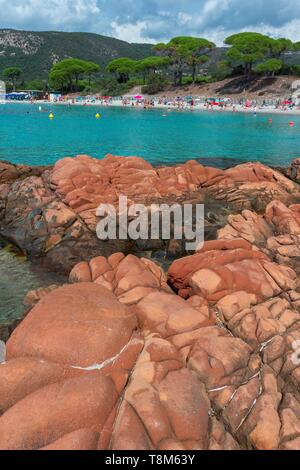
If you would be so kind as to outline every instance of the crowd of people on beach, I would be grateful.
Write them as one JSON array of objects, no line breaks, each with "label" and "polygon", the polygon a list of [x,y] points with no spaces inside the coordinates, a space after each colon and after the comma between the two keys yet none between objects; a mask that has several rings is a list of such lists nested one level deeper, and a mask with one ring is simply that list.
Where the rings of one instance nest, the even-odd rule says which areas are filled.
[{"label": "crowd of people on beach", "polygon": [[83,96],[52,94],[47,96],[43,97],[43,101],[32,96],[27,101],[32,103],[49,102],[52,104],[59,104],[89,106],[95,105],[98,106],[118,106],[144,109],[159,108],[170,110],[205,110],[209,111],[254,112],[254,113],[261,112],[300,112],[300,100],[294,97],[266,99],[257,99],[224,97],[174,96],[156,96],[150,97],[141,95],[117,97],[95,95]]},{"label": "crowd of people on beach", "polygon": [[261,99],[235,98],[205,97],[183,96],[171,97],[173,96],[155,96],[151,97],[135,96],[113,97],[97,96],[75,97],[57,97],[53,102],[60,103],[64,103],[72,105],[80,105],[87,106],[91,105],[108,106],[117,106],[148,109],[155,108],[162,108],[182,110],[206,110],[231,111],[235,112],[240,111],[250,111],[255,112],[272,110],[281,112],[296,111],[300,111],[300,101],[291,98]]},{"label": "crowd of people on beach", "polygon": [[[243,99],[221,98],[191,97],[193,96],[172,98],[165,96],[167,97],[143,98],[138,100],[131,98],[122,98],[122,106],[141,106],[145,108],[158,107],[162,107],[184,109],[203,108],[207,110],[212,110],[216,109],[237,111],[238,109],[253,110],[272,108],[278,110],[284,111],[296,109],[300,111],[300,102],[298,103],[291,98],[287,99],[265,100],[249,99],[245,98]],[[113,98],[111,102],[113,104]]]}]

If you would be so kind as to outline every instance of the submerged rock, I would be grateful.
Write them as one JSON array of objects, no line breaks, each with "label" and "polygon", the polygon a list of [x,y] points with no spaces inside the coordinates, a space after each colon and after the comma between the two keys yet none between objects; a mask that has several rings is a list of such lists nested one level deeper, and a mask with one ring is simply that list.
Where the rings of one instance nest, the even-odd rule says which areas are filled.
[{"label": "submerged rock", "polygon": [[5,362],[6,356],[6,346],[4,342],[5,341],[0,340],[0,364],[4,362]]}]

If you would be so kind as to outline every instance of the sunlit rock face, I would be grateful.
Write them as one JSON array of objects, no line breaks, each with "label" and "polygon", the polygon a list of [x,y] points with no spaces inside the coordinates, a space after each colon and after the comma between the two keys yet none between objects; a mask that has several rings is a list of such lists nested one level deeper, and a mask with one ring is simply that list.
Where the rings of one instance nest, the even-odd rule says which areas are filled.
[{"label": "sunlit rock face", "polygon": [[[195,162],[172,168],[155,169],[141,159],[108,156],[102,163],[85,156],[63,160],[50,170],[6,183],[2,189],[2,228],[9,231],[28,250],[46,258],[49,251],[59,267],[69,265],[69,255],[72,251],[72,267],[67,285],[28,292],[25,302],[29,312],[7,341],[0,365],[0,449],[143,450],[284,450],[300,448],[300,406],[299,399],[300,363],[300,300],[298,243],[300,222],[297,185],[279,173],[259,164],[247,164],[225,171],[202,167]],[[113,254],[103,253],[102,245],[94,245],[95,208],[101,200],[115,204],[119,190],[135,201],[145,201],[150,195],[163,201],[171,193],[184,198],[196,194],[230,202],[236,209],[214,239],[207,241],[194,254],[175,260],[166,272],[151,260],[114,249]]]},{"label": "sunlit rock face", "polygon": [[175,262],[167,275],[151,261],[117,253],[108,258],[100,257],[76,266],[70,274],[70,283],[41,297],[6,344],[6,362],[0,365],[0,449],[69,449],[176,450],[299,449],[299,405],[297,391],[299,384],[299,364],[295,359],[294,341],[300,340],[300,332],[297,276],[292,269],[278,264],[243,239],[208,242],[199,253]]},{"label": "sunlit rock face", "polygon": [[98,255],[109,256],[116,252],[121,251],[127,254],[156,249],[181,256],[185,254],[182,247],[175,247],[161,240],[150,241],[143,245],[125,240],[109,240],[104,243],[96,237],[96,229],[99,219],[96,215],[96,210],[100,204],[118,205],[119,196],[126,196],[129,203],[141,203],[147,206],[153,203],[205,203],[207,208],[206,219],[206,233],[208,238],[215,238],[215,227],[219,228],[225,223],[223,215],[225,207],[234,213],[247,209],[261,212],[265,210],[267,204],[276,199],[287,205],[300,201],[299,186],[280,173],[259,163],[249,163],[225,170],[204,166],[194,161],[172,167],[164,167],[156,168],[141,158],[135,157],[120,157],[109,155],[101,161],[82,155],[74,158],[66,158],[57,162],[53,168],[37,168],[0,162],[0,233],[18,246],[31,257],[41,258],[45,266],[52,270],[68,273],[78,262],[92,259]]}]

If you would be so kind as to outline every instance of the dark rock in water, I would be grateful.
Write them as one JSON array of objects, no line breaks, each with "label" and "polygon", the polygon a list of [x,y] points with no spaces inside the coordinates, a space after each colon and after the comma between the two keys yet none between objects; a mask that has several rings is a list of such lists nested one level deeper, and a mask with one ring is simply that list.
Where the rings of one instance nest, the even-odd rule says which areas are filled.
[{"label": "dark rock in water", "polygon": [[30,166],[17,164],[13,164],[9,162],[5,161],[0,161],[0,185],[10,183],[18,179],[25,178],[31,176],[41,176],[43,172],[50,168],[49,166]]},{"label": "dark rock in water", "polygon": [[296,158],[298,159],[293,160],[291,164],[287,170],[287,175],[294,181],[298,183],[300,183],[300,158]]},{"label": "dark rock in water", "polygon": [[185,249],[184,240],[179,240],[171,239],[168,245],[167,252],[167,256],[170,258],[177,258],[182,256],[186,253]]},{"label": "dark rock in water", "polygon": [[5,342],[0,340],[0,364],[4,362],[5,362],[6,356],[6,347]]},{"label": "dark rock in water", "polygon": [[161,240],[151,240],[151,238],[148,239],[150,240],[139,240],[135,241],[133,250],[137,253],[144,251],[163,250],[165,250],[165,245],[166,245],[165,241]]},{"label": "dark rock in water", "polygon": [[232,158],[212,157],[207,158],[205,157],[199,157],[201,158],[197,158],[197,162],[205,166],[207,166],[219,168],[223,170],[228,169],[234,166],[240,165],[241,164],[241,160],[237,158]]},{"label": "dark rock in water", "polygon": [[151,253],[151,259],[156,260],[156,261],[161,260],[161,261],[165,259],[166,257],[166,251],[164,250],[156,250]]}]

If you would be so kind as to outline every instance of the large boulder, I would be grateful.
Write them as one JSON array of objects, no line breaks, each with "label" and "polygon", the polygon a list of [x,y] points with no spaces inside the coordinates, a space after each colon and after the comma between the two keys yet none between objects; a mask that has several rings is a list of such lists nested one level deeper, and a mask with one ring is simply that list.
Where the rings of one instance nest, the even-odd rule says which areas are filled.
[{"label": "large boulder", "polygon": [[248,242],[242,239],[232,240],[221,240],[206,242],[201,250],[194,255],[175,261],[169,269],[169,282],[182,297],[186,298],[196,295],[202,296],[212,303],[236,291],[243,291],[256,295],[258,299],[265,300],[277,295],[282,291],[296,289],[296,274],[291,269],[272,263],[265,254],[251,246]]},{"label": "large boulder", "polygon": [[[299,449],[299,404],[297,391],[300,383],[300,370],[296,347],[300,339],[300,295],[295,289],[295,273],[270,261],[267,256],[244,240],[220,240],[207,243],[200,253],[173,264],[169,281],[161,269],[151,261],[117,253],[108,258],[98,257],[74,267],[70,276],[71,284],[57,289],[30,294],[28,302],[33,308],[8,341],[6,361],[0,365],[0,449],[86,450],[99,449],[122,450],[176,450]],[[217,274],[227,288],[221,290],[210,280]],[[168,282],[185,296],[185,300],[170,289]],[[193,275],[206,269],[205,278]]]},{"label": "large boulder", "polygon": [[[136,317],[121,304],[105,288],[91,283],[87,284],[83,283],[76,286],[64,286],[50,293],[39,302],[12,335],[7,344],[7,358],[11,359],[23,356],[31,357],[38,356],[43,359],[51,362],[69,364],[73,366],[86,367],[96,364],[101,364],[109,358],[116,356],[129,341],[136,326]],[[58,304],[60,309],[55,310]],[[101,337],[101,342],[96,340]]]},{"label": "large boulder", "polygon": [[208,188],[208,192],[216,199],[227,203],[237,210],[250,209],[257,211],[263,211],[268,203],[270,203],[273,199],[277,199],[287,204],[291,204],[295,202],[299,201],[299,187],[286,177],[279,172],[268,167],[260,163],[246,163],[224,171],[222,177],[213,178],[207,181],[204,186]]},{"label": "large boulder", "polygon": [[3,207],[3,217],[1,222],[0,229],[1,234],[12,242],[30,257],[43,257],[44,264],[53,271],[68,273],[73,266],[81,260],[94,257],[98,252],[108,255],[120,250],[128,251],[128,243],[120,241],[108,241],[104,243],[97,238],[95,233],[91,231],[82,219],[70,208],[55,196],[49,187],[41,177],[32,176],[22,180],[18,179],[9,187],[0,188],[0,218],[1,216],[1,200]]},{"label": "large boulder", "polygon": [[[213,438],[210,438],[209,421],[209,402],[205,388],[196,374],[185,368],[176,348],[166,340],[151,334],[145,337],[137,331],[137,318],[134,307],[128,307],[118,301],[115,295],[97,282],[91,283],[83,282],[62,287],[49,293],[35,306],[7,343],[7,361],[0,366],[0,449],[7,449],[122,449],[167,450],[206,449],[210,444],[222,447],[222,441],[232,447],[239,448],[232,437],[222,438],[220,433],[225,431],[221,423],[215,421]],[[129,265],[122,266],[122,256],[114,256],[108,264],[113,270],[119,267],[118,282],[122,284],[122,275],[131,275],[127,270]],[[149,265],[149,277],[145,276],[145,284],[154,284],[151,276],[160,273],[159,268]],[[129,259],[130,264],[135,263],[138,270],[139,260]],[[187,305],[187,311],[193,309]]]},{"label": "large boulder", "polygon": [[227,225],[218,232],[218,239],[225,240],[243,239],[262,249],[268,256],[279,263],[291,267],[298,273],[300,269],[300,204],[294,204],[288,207],[278,200],[274,200],[267,206],[264,215],[259,215],[250,211],[244,211],[238,215],[233,215],[229,216]]}]

